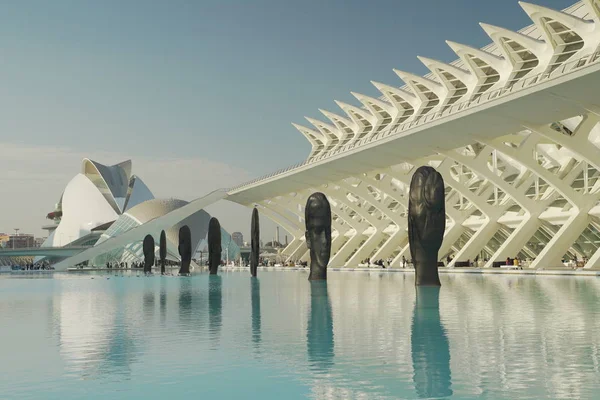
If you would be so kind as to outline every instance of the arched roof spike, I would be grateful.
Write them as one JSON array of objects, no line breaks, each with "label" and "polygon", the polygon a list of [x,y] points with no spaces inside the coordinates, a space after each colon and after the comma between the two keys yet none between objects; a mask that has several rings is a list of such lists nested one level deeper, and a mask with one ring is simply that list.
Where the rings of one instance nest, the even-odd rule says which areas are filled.
[{"label": "arched roof spike", "polygon": [[[475,56],[479,58],[491,66],[497,69],[505,69],[510,67],[508,61],[503,58],[482,50],[466,45],[451,41],[445,41],[448,45],[461,59],[465,60],[465,55],[471,55]],[[470,66],[470,61],[466,64]]]},{"label": "arched roof spike", "polygon": [[344,132],[346,127],[354,131],[358,128],[355,122],[352,120],[329,111],[321,109],[318,110],[326,117],[341,131]]},{"label": "arched roof spike", "polygon": [[505,49],[500,40],[500,39],[504,38],[512,40],[516,42],[528,50],[536,56],[541,64],[543,59],[547,58],[549,59],[552,53],[551,47],[546,42],[532,38],[532,37],[500,27],[484,23],[480,23],[481,28],[485,31],[488,36],[494,41],[507,57],[509,56],[505,51]]},{"label": "arched roof spike", "polygon": [[511,62],[502,57],[497,56],[481,49],[477,49],[467,45],[461,44],[451,41],[445,41],[448,45],[465,63],[475,76],[480,76],[481,73],[473,63],[470,57],[476,57],[496,70],[500,76],[500,81],[505,81],[513,70]]},{"label": "arched roof spike", "polygon": [[[566,13],[549,8],[521,1],[519,1],[519,4],[536,25],[540,26],[540,18],[549,18],[558,21],[571,29],[583,37],[589,35],[595,28],[596,24],[592,21],[585,20]],[[542,32],[546,32],[543,28]]]},{"label": "arched roof spike", "polygon": [[313,118],[306,117],[304,118],[317,128],[323,135],[332,139],[337,138],[342,138],[342,133],[334,126]]},{"label": "arched roof spike", "polygon": [[329,143],[329,139],[325,138],[320,132],[314,130],[303,126],[298,124],[292,123],[293,126],[301,133],[302,133],[312,146],[311,152],[308,158],[309,159],[317,155],[322,152]]},{"label": "arched roof spike", "polygon": [[370,110],[372,114],[380,115],[381,114],[373,105],[381,109],[391,116],[394,117],[397,113],[397,109],[391,104],[387,102],[369,96],[354,92],[350,93],[356,98]]},{"label": "arched roof spike", "polygon": [[470,72],[462,69],[450,64],[444,63],[440,61],[421,56],[417,56],[418,59],[440,79],[440,81],[444,81],[446,79],[438,73],[437,69],[443,70],[453,75],[467,85],[470,82],[476,81],[477,77]]},{"label": "arched roof spike", "polygon": [[335,100],[336,104],[354,120],[358,124],[363,125],[360,120],[356,120],[356,117],[352,114],[355,113],[366,119],[372,126],[377,122],[377,118],[367,111],[365,110],[351,105],[337,100]]},{"label": "arched roof spike", "polygon": [[324,137],[321,133],[313,129],[294,123],[291,124],[310,141],[309,142],[317,144],[318,143],[325,145],[328,143],[328,138]]},{"label": "arched roof spike", "polygon": [[438,98],[442,98],[445,96],[446,92],[445,88],[439,83],[421,76],[407,72],[396,69],[392,70],[416,93],[422,98],[422,90],[414,83],[419,84],[424,86],[435,94]]},{"label": "arched roof spike", "polygon": [[370,81],[385,97],[389,99],[391,103],[403,108],[401,104],[403,101],[409,104],[413,109],[417,109],[421,102],[414,94],[393,86],[392,86],[374,81]]}]

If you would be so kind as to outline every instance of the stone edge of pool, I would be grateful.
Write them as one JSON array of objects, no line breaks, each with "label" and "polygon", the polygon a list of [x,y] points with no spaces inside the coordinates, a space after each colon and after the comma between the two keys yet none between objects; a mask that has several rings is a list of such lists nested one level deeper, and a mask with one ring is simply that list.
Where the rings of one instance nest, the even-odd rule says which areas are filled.
[{"label": "stone edge of pool", "polygon": [[[439,273],[458,274],[497,274],[520,275],[561,275],[584,276],[600,276],[600,270],[568,270],[552,269],[542,270],[544,269],[530,270],[524,269],[522,270],[490,268],[489,269],[475,268],[451,268],[453,269],[440,268]],[[338,272],[363,272],[386,273],[414,273],[414,268],[370,268],[358,267],[354,268],[350,267],[331,267],[327,270]],[[308,272],[308,268],[294,267],[259,267],[260,270],[271,271],[304,271]],[[246,271],[249,269],[242,267],[220,267],[221,270],[228,271]]]},{"label": "stone edge of pool", "polygon": [[[549,275],[572,276],[600,276],[600,270],[579,270],[543,269],[531,270],[525,269],[521,270],[509,269],[489,268],[484,269],[480,268],[455,268],[449,269],[440,267],[439,272],[443,274],[465,274],[498,275]],[[327,270],[335,272],[360,272],[383,273],[407,273],[414,274],[414,268],[372,268],[358,267],[354,268],[350,267],[331,267]],[[309,272],[308,268],[294,267],[259,267],[259,270],[268,271],[304,271]],[[0,271],[0,275],[5,274],[51,274],[57,272],[66,272],[64,271]],[[71,273],[84,272],[116,271],[103,268],[95,268],[93,269],[79,269],[66,271]],[[223,271],[248,271],[249,267],[220,267],[219,269]]]}]

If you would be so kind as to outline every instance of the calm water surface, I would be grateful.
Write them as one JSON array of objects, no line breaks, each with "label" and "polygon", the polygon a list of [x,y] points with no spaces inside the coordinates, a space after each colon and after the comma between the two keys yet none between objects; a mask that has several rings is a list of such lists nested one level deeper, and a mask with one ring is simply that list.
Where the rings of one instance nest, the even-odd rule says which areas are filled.
[{"label": "calm water surface", "polygon": [[225,272],[214,278],[202,273],[191,277],[144,277],[94,274],[0,275],[0,399],[162,399],[194,398],[327,399],[468,398],[510,399],[523,398],[600,398],[600,280],[594,278],[559,277],[442,275],[442,290],[415,290],[412,275],[380,273],[330,272],[328,283],[309,283],[305,272],[259,272],[258,280],[251,279],[248,272]]}]

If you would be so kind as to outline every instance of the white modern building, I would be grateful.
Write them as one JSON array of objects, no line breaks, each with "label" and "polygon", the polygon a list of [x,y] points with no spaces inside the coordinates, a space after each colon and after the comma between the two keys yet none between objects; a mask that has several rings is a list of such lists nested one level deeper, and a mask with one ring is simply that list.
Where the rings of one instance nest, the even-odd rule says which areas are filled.
[{"label": "white modern building", "polygon": [[395,69],[402,84],[372,82],[382,95],[375,98],[356,93],[357,105],[336,102],[342,112],[321,111],[324,120],[308,118],[309,126],[293,124],[313,146],[306,161],[288,169],[240,186],[229,192],[229,199],[251,207],[257,205],[262,213],[282,225],[295,238],[284,251],[290,258],[307,260],[308,254],[304,240],[303,207],[308,196],[315,191],[326,193],[332,205],[333,223],[332,266],[354,266],[364,259],[394,259],[395,266],[403,256],[409,258],[406,210],[408,188],[413,171],[420,165],[432,165],[443,175],[446,184],[447,228],[439,257],[453,256],[450,268],[457,262],[480,258],[489,267],[510,257],[532,260],[531,268],[560,266],[563,258],[585,260],[587,269],[600,267],[600,205],[600,72],[600,0],[585,0],[577,3],[562,12],[523,2],[521,6],[534,23],[515,33],[494,25],[480,24],[493,43],[481,49],[453,42],[446,42],[459,58],[450,64],[424,57],[418,57],[431,72],[426,77]]},{"label": "white modern building", "polygon": [[[306,161],[230,189],[212,193],[152,222],[158,227],[171,225],[213,202],[224,199],[254,208],[286,229],[294,237],[283,253],[290,259],[309,260],[304,237],[304,205],[309,194],[319,190],[327,195],[332,205],[333,231],[331,266],[354,266],[364,259],[393,259],[394,265],[409,254],[406,211],[408,188],[413,171],[420,165],[432,165],[443,175],[446,186],[447,227],[439,258],[454,257],[449,266],[479,257],[487,268],[512,256],[531,260],[530,268],[560,267],[564,258],[584,260],[586,268],[600,268],[600,51],[600,0],[583,0],[562,11],[522,2],[518,3],[534,23],[517,32],[481,23],[481,27],[490,37],[492,43],[481,49],[453,42],[447,42],[458,58],[450,64],[424,57],[418,57],[431,72],[426,77],[395,69],[400,81],[388,84],[372,82],[382,95],[376,98],[356,93],[356,105],[337,102],[341,112],[321,111],[323,120],[307,118],[311,126],[294,125],[313,146]],[[104,250],[96,248],[63,262],[64,267]]]},{"label": "white modern building", "polygon": [[[128,160],[112,166],[107,166],[88,159],[83,159],[80,172],[67,185],[54,211],[47,215],[54,222],[44,227],[51,233],[42,245],[46,250],[38,250],[36,254],[47,252],[49,257],[56,253],[57,248],[77,248],[77,252],[86,247],[95,248],[106,242],[115,243],[114,239],[134,228],[140,227],[136,236],[116,246],[112,246],[90,258],[86,259],[91,265],[102,266],[109,262],[138,262],[143,260],[142,241],[147,234],[152,234],[155,240],[157,256],[161,230],[165,230],[167,241],[167,258],[171,260],[179,260],[178,247],[178,234],[181,226],[189,225],[192,235],[192,248],[197,250],[206,239],[210,215],[205,211],[200,209],[160,229],[147,229],[148,222],[162,217],[189,204],[187,201],[176,199],[155,199],[152,193],[139,177],[132,174],[132,162]],[[234,259],[239,255],[239,249],[234,242],[227,239],[231,236],[222,228],[223,248],[223,259],[229,258]],[[45,256],[39,256],[36,261],[40,260]]]}]

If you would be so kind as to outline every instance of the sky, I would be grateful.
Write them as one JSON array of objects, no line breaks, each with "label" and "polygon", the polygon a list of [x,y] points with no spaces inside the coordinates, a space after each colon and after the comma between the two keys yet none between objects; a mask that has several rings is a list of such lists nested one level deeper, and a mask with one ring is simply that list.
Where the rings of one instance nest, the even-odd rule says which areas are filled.
[{"label": "sky", "polygon": [[[0,232],[16,229],[42,236],[41,227],[69,180],[79,171],[82,157],[88,157],[106,165],[132,158],[134,174],[140,175],[157,197],[174,197],[192,201],[216,188],[232,186],[306,159],[311,146],[290,123],[310,124],[303,117],[324,118],[317,109],[321,108],[343,115],[333,100],[360,105],[349,91],[379,96],[371,81],[403,86],[393,68],[424,75],[428,71],[415,57],[419,55],[448,62],[457,58],[445,43],[445,39],[480,47],[491,42],[477,23],[484,22],[516,30],[532,23],[514,0],[455,0],[451,1],[357,0],[195,0],[146,1],[126,0],[34,0],[0,1],[0,162]],[[250,210],[224,201],[207,209],[229,232],[240,231],[249,238]],[[537,4],[560,10],[572,4],[572,0],[537,0]],[[275,225],[261,219],[263,239],[272,239]]]}]

